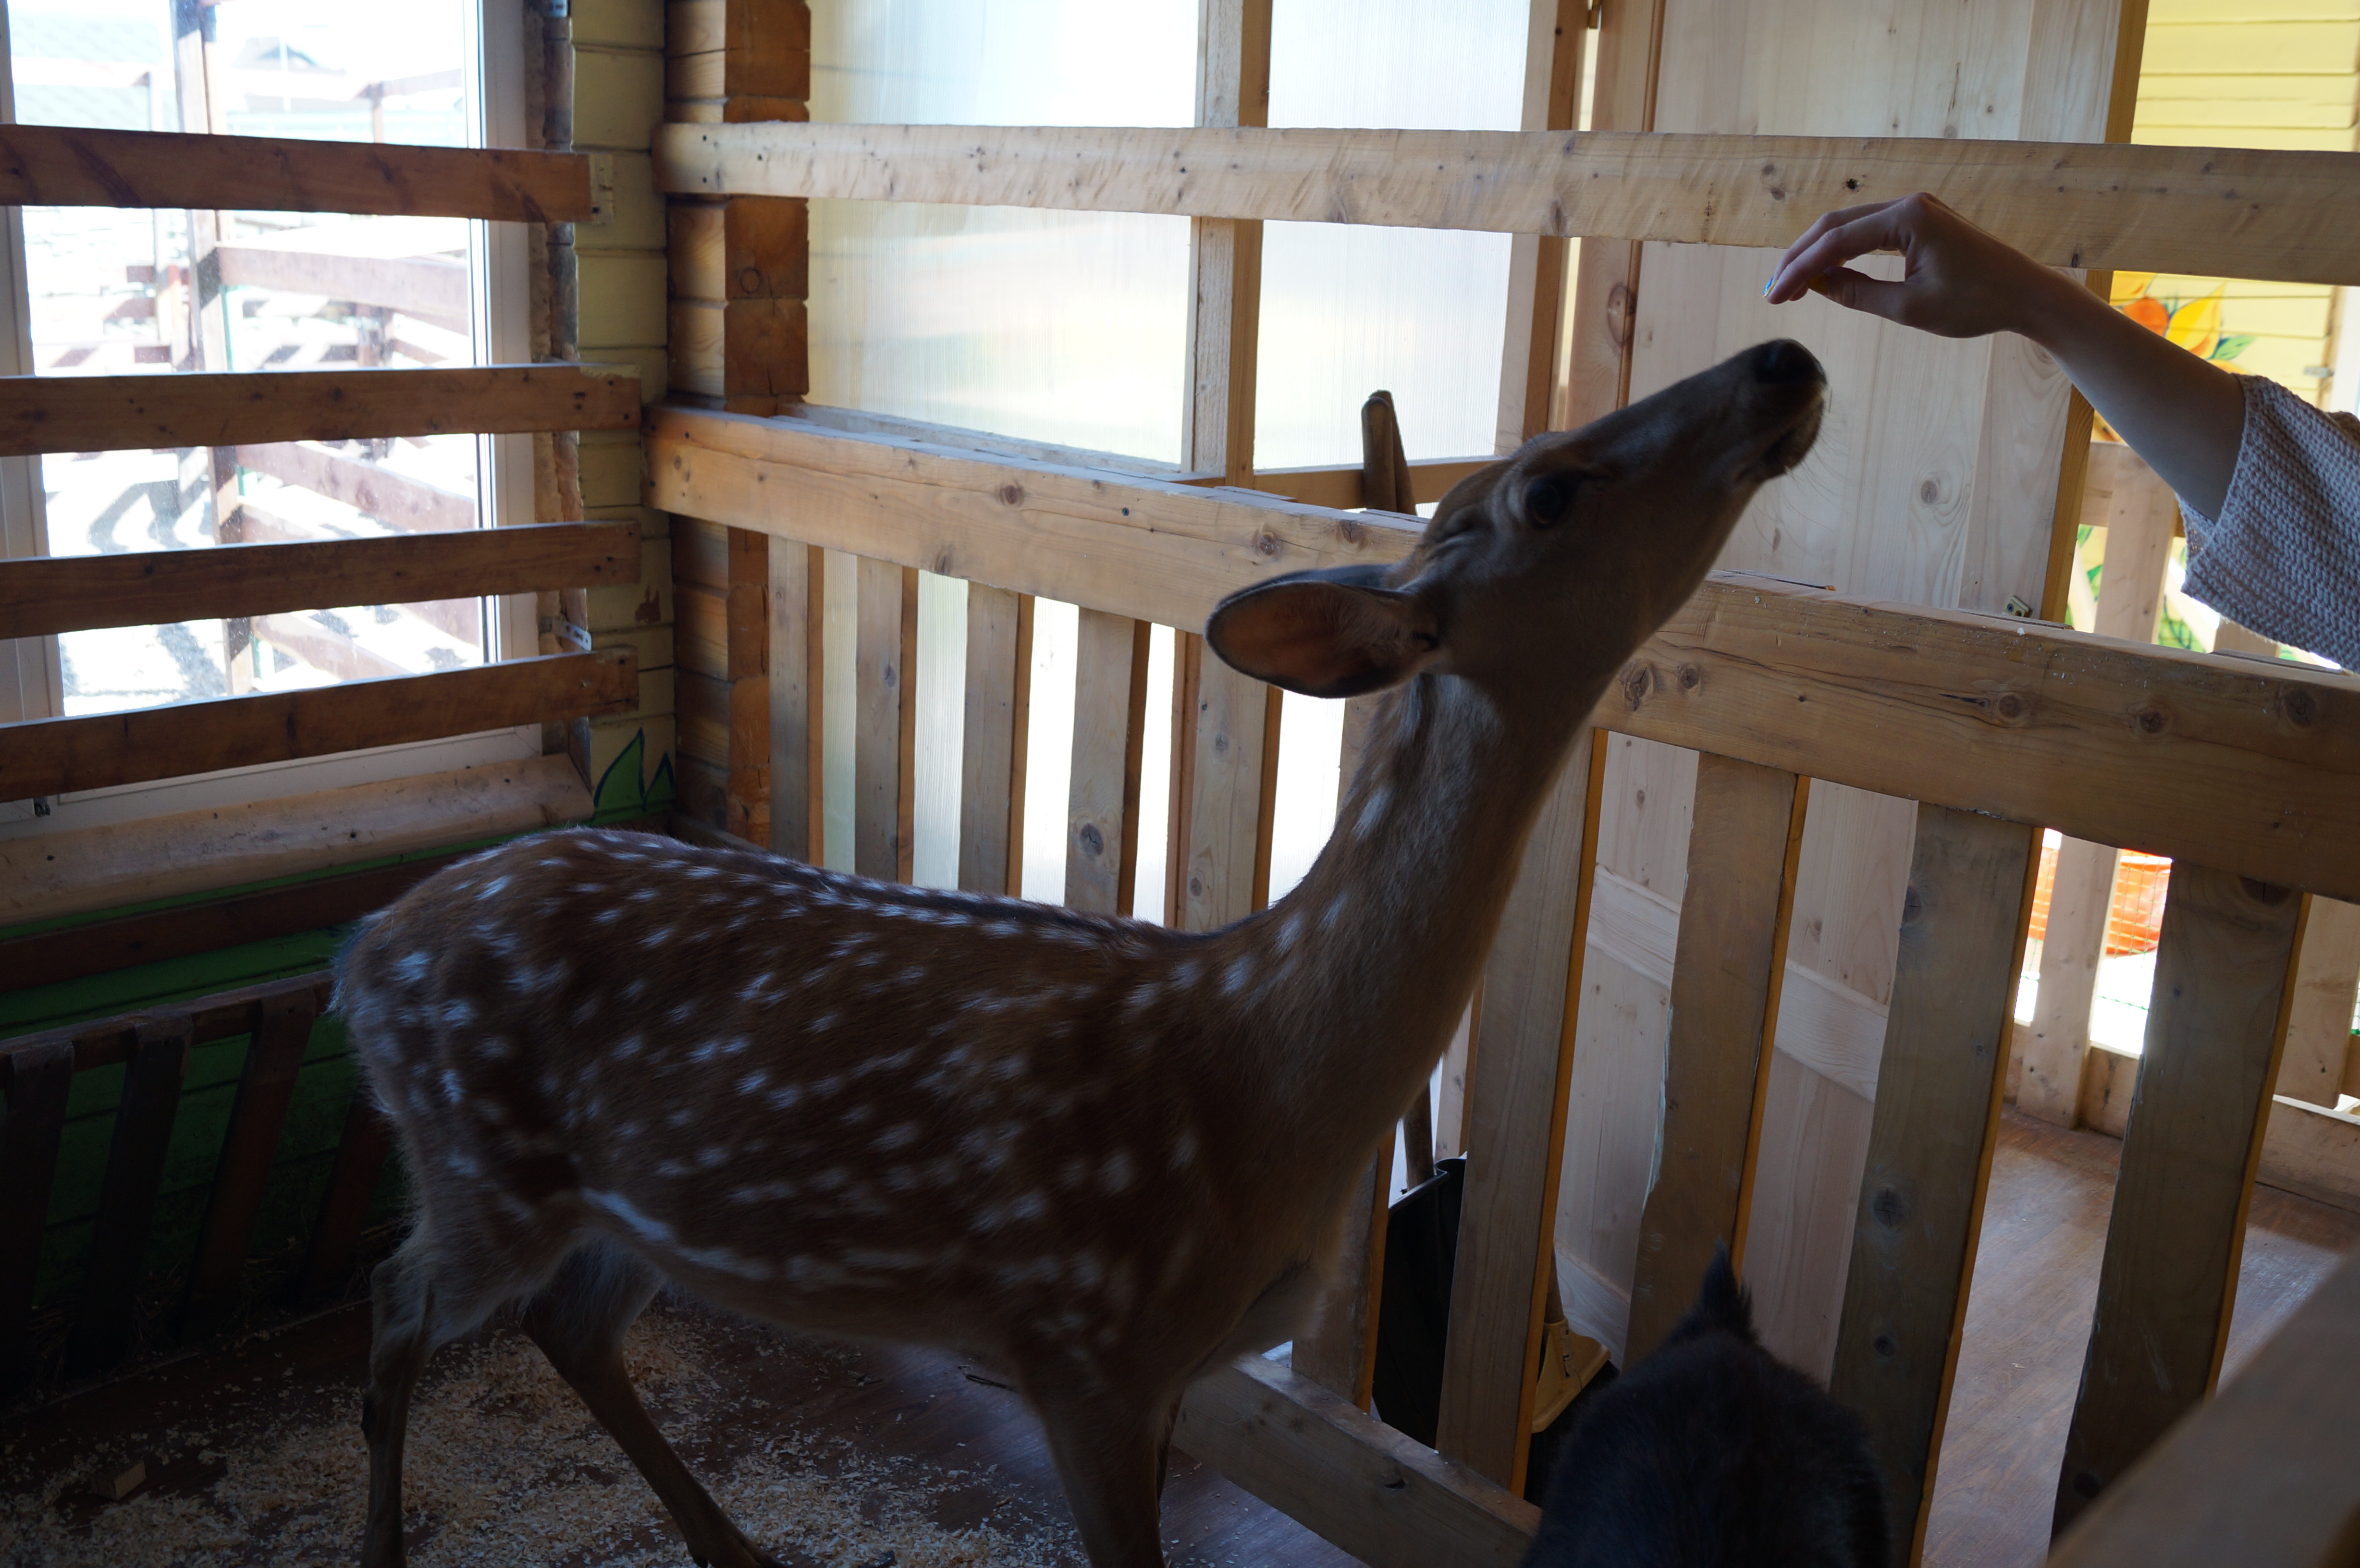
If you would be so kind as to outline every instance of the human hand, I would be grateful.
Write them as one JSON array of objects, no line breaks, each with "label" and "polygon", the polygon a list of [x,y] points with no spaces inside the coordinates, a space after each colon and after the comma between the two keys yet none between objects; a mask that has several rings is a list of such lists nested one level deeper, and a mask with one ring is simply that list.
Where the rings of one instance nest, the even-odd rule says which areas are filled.
[{"label": "human hand", "polygon": [[[1824,213],[1785,252],[1765,289],[1765,298],[1782,304],[1816,291],[1844,306],[1943,336],[1969,338],[2010,329],[2038,338],[2035,325],[2063,278],[1973,225],[1934,195],[1922,193]],[[1899,251],[1906,262],[1902,281],[1874,279],[1842,264],[1876,251]]]}]

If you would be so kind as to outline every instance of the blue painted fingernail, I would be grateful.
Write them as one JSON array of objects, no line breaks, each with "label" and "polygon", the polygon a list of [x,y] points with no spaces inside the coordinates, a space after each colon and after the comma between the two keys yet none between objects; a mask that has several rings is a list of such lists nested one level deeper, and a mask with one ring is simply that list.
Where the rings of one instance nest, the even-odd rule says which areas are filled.
[{"label": "blue painted fingernail", "polygon": [[1769,296],[1775,282],[1775,277],[1774,274],[1770,278],[1766,279],[1763,287],[1762,292],[1765,299]]}]

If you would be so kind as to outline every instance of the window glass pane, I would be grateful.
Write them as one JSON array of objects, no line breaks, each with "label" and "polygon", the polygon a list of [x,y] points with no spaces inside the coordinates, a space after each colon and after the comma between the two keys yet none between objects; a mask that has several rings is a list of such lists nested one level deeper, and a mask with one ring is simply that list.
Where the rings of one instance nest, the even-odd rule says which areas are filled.
[{"label": "window glass pane", "polygon": [[[813,401],[1177,462],[1185,392],[1188,224],[1184,218],[814,200],[811,206],[810,350]],[[1076,0],[814,0],[812,117],[817,121],[1003,125],[1187,125],[1193,118],[1196,5],[1190,0],[1144,0],[1119,6]]]},{"label": "window glass pane", "polygon": [[[477,358],[472,224],[463,220],[265,212],[27,208],[23,212],[34,370],[55,376],[470,364]],[[419,0],[397,8],[322,5],[305,0],[13,0],[8,12],[16,118],[26,123],[459,146],[471,140],[465,93],[476,43],[470,0]],[[469,528],[481,523],[476,437],[49,455],[40,462],[49,552],[69,555]],[[457,667],[484,660],[489,638],[481,600],[346,607],[260,617],[66,634],[60,640],[68,714]]]},{"label": "window glass pane", "polygon": [[[1360,402],[1379,387],[1393,391],[1407,455],[1418,459],[1486,454],[1493,448],[1511,240],[1503,234],[1273,222],[1265,227],[1255,464],[1265,469],[1359,462]],[[1515,130],[1520,125],[1528,8],[1524,0],[1275,0],[1270,123],[1274,126]]]}]

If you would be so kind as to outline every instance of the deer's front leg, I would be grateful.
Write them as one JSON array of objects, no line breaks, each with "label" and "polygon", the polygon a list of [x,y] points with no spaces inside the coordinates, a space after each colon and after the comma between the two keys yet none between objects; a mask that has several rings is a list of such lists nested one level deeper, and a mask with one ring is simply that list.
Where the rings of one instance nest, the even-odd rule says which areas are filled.
[{"label": "deer's front leg", "polygon": [[1175,1408],[1158,1401],[1137,1402],[1115,1399],[1046,1399],[1035,1395],[1062,1486],[1093,1568],[1162,1568],[1164,1562],[1159,1533],[1162,1474]]}]

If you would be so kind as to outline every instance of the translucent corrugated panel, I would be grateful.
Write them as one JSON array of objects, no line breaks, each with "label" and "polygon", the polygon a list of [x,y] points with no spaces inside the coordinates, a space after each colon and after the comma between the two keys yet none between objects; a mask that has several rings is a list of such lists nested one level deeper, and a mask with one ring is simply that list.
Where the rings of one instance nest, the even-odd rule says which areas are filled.
[{"label": "translucent corrugated panel", "polygon": [[[1266,469],[1359,461],[1359,407],[1370,391],[1393,391],[1412,459],[1481,455],[1493,447],[1510,250],[1506,234],[1274,223],[1265,226],[1255,463]],[[1275,0],[1270,122],[1273,126],[1516,129],[1520,124],[1528,7],[1524,0]]]},{"label": "translucent corrugated panel", "polygon": [[[810,346],[813,401],[1178,462],[1185,388],[1188,225],[1184,218],[815,200],[811,213]],[[1193,116],[1196,5],[1190,0],[1138,0],[1121,6],[1057,0],[821,0],[814,5],[813,119],[842,122],[1015,125],[1187,125]]]}]

